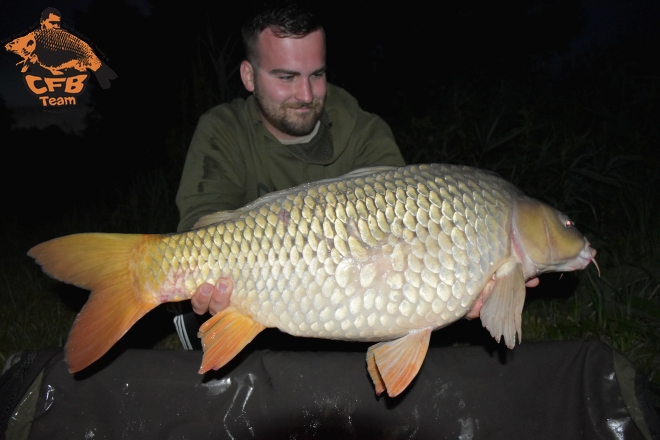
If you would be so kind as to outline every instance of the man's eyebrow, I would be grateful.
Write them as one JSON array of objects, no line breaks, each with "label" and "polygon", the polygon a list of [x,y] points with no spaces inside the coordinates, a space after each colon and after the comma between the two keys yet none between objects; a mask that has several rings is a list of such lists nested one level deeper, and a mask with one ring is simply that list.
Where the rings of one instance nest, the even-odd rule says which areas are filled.
[{"label": "man's eyebrow", "polygon": [[[300,72],[279,68],[278,69],[274,69],[270,71],[269,70],[269,74],[274,75],[281,75],[300,76],[301,74]],[[312,72],[312,75],[323,73],[327,70],[327,66],[324,66]]]},{"label": "man's eyebrow", "polygon": [[272,75],[275,75],[282,74],[295,76],[300,75],[300,72],[288,70],[286,69],[274,69],[268,72]]}]

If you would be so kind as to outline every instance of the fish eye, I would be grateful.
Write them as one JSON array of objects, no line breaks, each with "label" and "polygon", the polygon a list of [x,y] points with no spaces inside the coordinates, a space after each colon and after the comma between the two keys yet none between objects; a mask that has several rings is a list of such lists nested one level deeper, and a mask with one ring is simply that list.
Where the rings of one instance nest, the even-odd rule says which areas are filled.
[{"label": "fish eye", "polygon": [[566,220],[565,223],[565,227],[568,228],[573,227],[575,226],[573,222],[570,220]]}]

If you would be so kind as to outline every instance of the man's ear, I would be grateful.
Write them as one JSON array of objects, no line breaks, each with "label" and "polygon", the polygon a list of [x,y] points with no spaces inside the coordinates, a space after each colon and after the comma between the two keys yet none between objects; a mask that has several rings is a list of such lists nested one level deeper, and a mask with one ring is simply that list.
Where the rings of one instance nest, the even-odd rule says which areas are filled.
[{"label": "man's ear", "polygon": [[245,88],[250,92],[253,92],[255,87],[254,82],[254,69],[252,65],[248,60],[243,60],[240,66],[240,76]]}]

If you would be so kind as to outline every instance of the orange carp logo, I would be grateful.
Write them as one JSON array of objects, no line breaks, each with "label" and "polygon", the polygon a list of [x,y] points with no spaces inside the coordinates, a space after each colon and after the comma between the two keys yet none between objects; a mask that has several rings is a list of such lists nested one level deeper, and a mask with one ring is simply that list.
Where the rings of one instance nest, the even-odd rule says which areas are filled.
[{"label": "orange carp logo", "polygon": [[21,71],[24,75],[24,81],[29,91],[38,97],[43,107],[56,107],[76,105],[76,99],[83,91],[89,75],[89,71],[93,72],[101,87],[106,90],[111,86],[110,81],[117,78],[115,72],[100,60],[88,44],[72,34],[60,28],[61,13],[57,9],[49,7],[41,13],[40,28],[14,39],[5,45],[6,50],[23,58],[16,64],[21,66]]}]

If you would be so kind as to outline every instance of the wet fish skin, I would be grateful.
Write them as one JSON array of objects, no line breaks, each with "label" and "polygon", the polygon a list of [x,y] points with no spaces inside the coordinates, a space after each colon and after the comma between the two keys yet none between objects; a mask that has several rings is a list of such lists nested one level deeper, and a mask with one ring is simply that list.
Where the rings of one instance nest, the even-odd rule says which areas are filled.
[{"label": "wet fish skin", "polygon": [[238,210],[215,214],[205,220],[208,225],[183,234],[163,235],[77,234],[40,244],[29,252],[54,277],[94,291],[75,322],[67,344],[67,358],[72,372],[81,370],[104,354],[141,315],[162,302],[188,300],[200,284],[231,276],[235,284],[230,307],[207,321],[200,330],[205,351],[201,372],[222,367],[265,327],[275,327],[297,336],[382,342],[371,347],[367,355],[367,366],[378,393],[387,390],[390,397],[399,394],[414,378],[425,356],[431,331],[462,318],[478,298],[484,302],[480,319],[498,341],[501,335],[512,348],[520,326],[525,280],[545,271],[584,269],[596,253],[563,214],[528,197],[497,175],[473,168],[436,164],[360,170],[342,177],[313,183],[268,195]]},{"label": "wet fish skin", "polygon": [[[292,335],[370,341],[402,336],[411,329],[429,325],[443,325],[462,317],[497,267],[497,263],[509,254],[508,231],[511,219],[495,205],[511,204],[511,188],[493,176],[478,171],[473,181],[458,182],[448,171],[452,168],[426,170],[422,167],[382,173],[375,177],[344,179],[272,196],[246,208],[237,220],[219,223],[196,231],[199,241],[212,243],[220,236],[224,239],[217,251],[220,261],[201,271],[189,278],[189,290],[204,282],[223,276],[231,276],[236,284],[231,303],[241,312],[269,327],[277,327]],[[451,204],[446,199],[462,197],[469,183],[476,187],[489,194],[482,202],[485,206],[471,211],[461,199]],[[179,236],[167,244],[169,248],[186,248],[186,238]],[[444,186],[429,182],[439,175],[445,176]],[[254,243],[255,235],[260,244],[241,247],[238,243]],[[499,192],[492,192],[492,183],[499,183]],[[230,267],[230,272],[222,272],[219,267]]]}]

